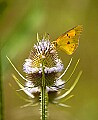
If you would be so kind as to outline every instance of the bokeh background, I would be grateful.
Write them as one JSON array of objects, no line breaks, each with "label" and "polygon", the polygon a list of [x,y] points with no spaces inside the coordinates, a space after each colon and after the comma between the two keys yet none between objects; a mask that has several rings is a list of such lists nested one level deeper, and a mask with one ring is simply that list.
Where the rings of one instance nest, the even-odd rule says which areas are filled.
[{"label": "bokeh background", "polygon": [[[22,66],[24,61],[28,56],[31,49],[36,41],[36,35],[37,31],[41,36],[45,32],[50,34],[51,41],[56,39],[60,35],[71,28],[79,24],[82,24],[84,29],[80,39],[80,43],[78,48],[72,56],[68,56],[63,52],[59,50],[59,55],[63,62],[66,67],[71,57],[73,57],[73,61],[71,67],[63,78],[65,80],[67,79],[74,67],[79,57],[81,59],[77,69],[74,74],[70,81],[66,86],[66,89],[70,87],[74,81],[80,70],[83,70],[83,73],[78,83],[75,88],[71,93],[75,97],[65,102],[72,107],[70,108],[65,108],[50,104],[49,105],[49,120],[61,120],[59,119],[66,120],[98,120],[98,62],[98,0],[72,0],[74,1],[68,0],[0,0],[0,41],[2,73],[3,91],[4,115],[4,120],[39,120],[40,115],[39,112],[39,106],[34,107],[19,108],[26,103],[18,97],[13,89],[9,85],[10,82],[15,89],[19,89],[18,85],[16,84],[11,75],[13,72],[21,81],[21,79],[14,70],[6,58],[6,55],[12,60],[14,64],[23,75]],[[22,96],[28,97],[25,94],[20,92]]]}]

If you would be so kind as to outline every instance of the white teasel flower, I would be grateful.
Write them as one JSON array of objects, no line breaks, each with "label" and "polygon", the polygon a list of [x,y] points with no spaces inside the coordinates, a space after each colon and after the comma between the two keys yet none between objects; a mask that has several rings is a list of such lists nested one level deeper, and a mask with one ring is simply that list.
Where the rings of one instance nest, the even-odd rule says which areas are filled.
[{"label": "white teasel flower", "polygon": [[[67,81],[62,80],[62,78],[68,69],[71,64],[72,60],[72,58],[70,61],[68,65],[64,71],[63,71],[64,67],[64,66],[61,60],[58,56],[58,54],[56,48],[53,43],[50,42],[49,37],[45,36],[43,36],[42,40],[39,40],[38,36],[37,35],[37,40],[38,40],[37,44],[34,45],[32,50],[31,51],[29,56],[25,61],[23,65],[23,70],[26,74],[26,78],[22,76],[16,68],[8,57],[7,58],[15,70],[19,75],[21,78],[25,80],[25,84],[23,85],[13,74],[13,77],[17,83],[20,87],[21,89],[19,90],[23,90],[26,94],[32,98],[35,98],[35,94],[38,93],[39,95],[41,91],[42,79],[42,60],[44,60],[44,66],[45,82],[46,90],[49,94],[52,93],[57,93],[59,90],[64,88],[66,82],[69,81],[69,80],[73,74],[79,62],[79,59],[78,61],[75,66],[75,67]],[[73,84],[70,89],[69,89],[63,94],[55,98],[53,102],[57,104],[56,100],[62,99],[63,98],[69,94],[73,89],[78,81],[80,76],[81,76],[82,72],[80,70],[79,76],[78,74],[77,78]],[[62,70],[63,72],[61,75]]]},{"label": "white teasel flower", "polygon": [[[48,38],[43,37],[43,39],[36,43],[38,44],[34,45],[33,49],[31,51],[29,56],[25,61],[23,65],[23,70],[26,74],[27,80],[32,82],[35,87],[38,87],[38,92],[39,90],[39,89],[42,83],[42,61],[44,58],[44,66],[45,82],[47,87],[52,87],[52,85],[57,84],[57,80],[56,80],[60,75],[60,71],[61,73],[64,68],[64,66],[62,62],[59,58],[55,47],[54,46],[49,40]],[[64,81],[62,81],[62,84],[64,84]],[[33,87],[32,90],[33,92]],[[29,87],[28,89],[30,89]],[[49,91],[49,88],[48,89]]]}]

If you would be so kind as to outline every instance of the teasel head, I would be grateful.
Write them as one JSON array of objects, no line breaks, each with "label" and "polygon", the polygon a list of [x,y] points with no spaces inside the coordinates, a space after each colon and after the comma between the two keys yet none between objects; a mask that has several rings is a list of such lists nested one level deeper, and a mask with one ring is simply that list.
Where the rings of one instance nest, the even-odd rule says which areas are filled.
[{"label": "teasel head", "polygon": [[[37,44],[34,45],[32,50],[30,52],[29,56],[25,61],[23,65],[23,70],[26,74],[26,78],[20,73],[14,65],[9,58],[9,57],[6,56],[8,60],[12,66],[18,74],[24,81],[25,79],[25,83],[21,83],[21,82],[16,76],[12,74],[13,77],[15,81],[16,81],[20,88],[18,91],[22,90],[31,98],[38,98],[39,100],[39,96],[41,92],[42,82],[42,74],[44,71],[45,83],[46,90],[49,96],[49,101],[53,103],[57,104],[61,106],[66,106],[67,105],[61,104],[60,105],[58,101],[65,98],[68,94],[69,95],[72,90],[73,90],[77,83],[82,73],[82,71],[80,71],[75,81],[71,87],[63,94],[59,96],[58,94],[60,90],[61,89],[65,90],[65,85],[70,79],[74,73],[80,60],[80,58],[77,62],[72,72],[66,81],[64,80],[62,80],[62,78],[71,65],[72,61],[72,57],[71,59],[65,70],[64,71],[64,66],[61,60],[58,56],[57,50],[54,43],[49,41],[49,36],[48,34],[43,36],[40,40],[37,33]],[[66,100],[73,96],[72,95],[65,99]],[[63,70],[63,74],[62,72]]]},{"label": "teasel head", "polygon": [[[54,85],[54,87],[57,83],[58,85],[58,81],[62,81],[63,82],[59,82],[63,84],[64,82],[61,79],[57,80],[60,75],[60,74],[63,69],[63,64],[61,60],[59,59],[58,54],[55,47],[53,43],[51,43],[49,39],[49,35],[47,34],[48,35],[44,35],[42,39],[40,40],[37,34],[37,42],[38,40],[37,44],[34,45],[33,48],[30,53],[29,57],[26,59],[24,64],[23,65],[23,70],[26,74],[26,77],[29,82],[33,84],[34,87],[38,87],[42,86],[42,67],[44,67],[45,81],[45,86],[50,87]],[[43,63],[44,61],[44,65]]]}]

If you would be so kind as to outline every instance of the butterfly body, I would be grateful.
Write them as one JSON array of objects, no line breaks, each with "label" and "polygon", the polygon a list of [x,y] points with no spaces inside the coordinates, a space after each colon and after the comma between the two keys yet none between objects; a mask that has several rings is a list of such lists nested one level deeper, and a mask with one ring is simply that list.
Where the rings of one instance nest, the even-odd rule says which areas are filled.
[{"label": "butterfly body", "polygon": [[83,28],[82,25],[79,25],[75,27],[66,32],[56,39],[56,41],[53,41],[55,46],[60,49],[64,51],[69,55],[70,55],[75,51],[79,44],[79,38]]}]

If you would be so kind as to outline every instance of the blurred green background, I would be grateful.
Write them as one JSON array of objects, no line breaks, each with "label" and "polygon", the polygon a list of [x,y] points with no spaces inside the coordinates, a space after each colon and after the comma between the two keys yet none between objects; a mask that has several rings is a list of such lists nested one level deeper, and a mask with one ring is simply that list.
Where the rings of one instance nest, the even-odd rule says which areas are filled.
[{"label": "blurred green background", "polygon": [[[68,0],[0,0],[0,44],[1,52],[2,70],[3,92],[4,112],[4,116],[5,120],[39,120],[40,115],[39,112],[39,106],[35,107],[28,107],[21,109],[20,106],[26,104],[25,102],[18,97],[13,89],[9,85],[10,82],[15,88],[15,89],[19,89],[18,85],[16,84],[11,75],[13,72],[21,81],[21,79],[16,73],[11,66],[6,58],[6,55],[12,60],[14,64],[23,75],[22,66],[24,62],[25,58],[27,58],[31,49],[36,41],[36,34],[37,32],[41,35],[46,32],[50,34],[51,41],[56,39],[61,34],[79,24],[82,24],[84,29],[82,34],[80,38],[80,44],[78,48],[72,56],[68,56],[63,52],[59,51],[59,54],[65,66],[66,67],[71,57],[73,57],[73,61],[71,67],[63,78],[65,81],[71,73],[71,72],[79,57],[81,60],[76,71],[71,80],[66,86],[67,89],[71,86],[74,81],[79,71],[83,69],[83,73],[77,85],[71,94],[74,94],[74,97],[65,103],[73,107],[69,108],[65,108],[49,104],[49,120],[61,120],[59,119],[66,120],[98,120],[98,62],[98,0],[72,0],[74,1]],[[28,97],[24,93],[22,95]]]}]

